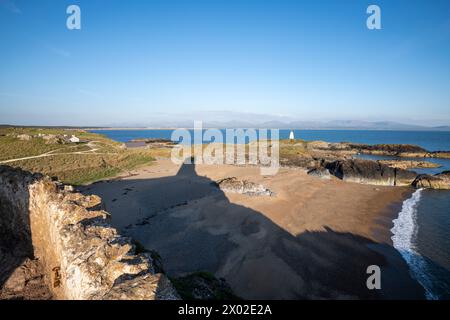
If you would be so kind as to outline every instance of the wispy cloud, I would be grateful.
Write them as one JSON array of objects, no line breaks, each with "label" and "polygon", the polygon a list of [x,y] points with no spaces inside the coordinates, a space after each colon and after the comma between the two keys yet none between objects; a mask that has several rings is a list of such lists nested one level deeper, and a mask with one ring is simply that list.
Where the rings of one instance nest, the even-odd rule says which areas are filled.
[{"label": "wispy cloud", "polygon": [[47,49],[51,52],[57,55],[65,58],[69,58],[71,55],[72,54],[68,51],[64,49],[52,46],[47,46]]},{"label": "wispy cloud", "polygon": [[16,5],[15,1],[11,0],[0,0],[0,7],[1,7],[13,13],[17,14],[21,14],[22,12],[20,8]]}]

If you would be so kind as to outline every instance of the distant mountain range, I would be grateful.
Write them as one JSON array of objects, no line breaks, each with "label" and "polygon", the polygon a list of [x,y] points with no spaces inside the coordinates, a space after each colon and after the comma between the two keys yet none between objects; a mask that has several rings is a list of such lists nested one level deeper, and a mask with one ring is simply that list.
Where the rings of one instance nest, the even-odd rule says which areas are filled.
[{"label": "distant mountain range", "polygon": [[298,117],[279,115],[258,114],[232,111],[198,111],[184,114],[155,114],[150,118],[143,117],[139,122],[125,122],[108,125],[108,127],[149,128],[192,128],[194,124],[194,120],[202,120],[202,124],[204,128],[269,128],[290,129],[341,130],[394,130],[417,131],[450,131],[450,125],[438,126],[431,126],[416,124],[408,124],[392,121],[374,121],[352,120],[319,120],[315,121],[298,119]]},{"label": "distant mountain range", "polygon": [[[385,121],[370,122],[366,121],[345,120],[325,121],[293,121],[289,122],[277,121],[263,121],[265,122],[230,120],[232,121],[202,121],[203,128],[268,128],[287,129],[320,130],[387,130],[410,131],[450,131],[450,126],[425,126]],[[185,121],[176,121],[154,122],[143,124],[135,123],[107,126],[111,128],[192,128],[195,123],[192,121],[183,120]]]},{"label": "distant mountain range", "polygon": [[[267,118],[261,116],[251,119],[244,117],[240,120],[229,120],[221,119],[217,120],[209,119],[202,121],[203,128],[266,128],[287,129],[320,130],[387,130],[410,131],[450,131],[450,126],[426,126],[411,124],[407,124],[390,121],[376,121],[344,120],[322,121],[289,121],[285,119],[268,120]],[[194,125],[194,120],[186,117],[177,117],[183,120],[161,119],[153,119],[148,121],[136,123],[120,123],[103,126],[51,126],[61,128],[115,128],[146,129],[157,128],[161,129],[168,128],[192,128]],[[19,127],[19,125],[9,125],[5,124],[0,127],[10,127],[12,126]],[[37,127],[47,127],[45,126],[34,126]]]}]

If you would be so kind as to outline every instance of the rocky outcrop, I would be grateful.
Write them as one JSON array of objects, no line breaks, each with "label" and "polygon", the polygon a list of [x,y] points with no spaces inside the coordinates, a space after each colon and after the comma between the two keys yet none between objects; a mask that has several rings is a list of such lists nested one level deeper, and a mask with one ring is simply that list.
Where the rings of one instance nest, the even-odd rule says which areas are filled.
[{"label": "rocky outcrop", "polygon": [[374,161],[354,159],[352,160],[340,160],[327,164],[326,167],[330,172],[332,174],[345,181],[367,184],[397,186],[410,185],[415,179],[417,175],[415,172],[400,169],[392,168]]},{"label": "rocky outcrop", "polygon": [[429,152],[425,149],[415,145],[401,144],[379,144],[375,145],[355,144],[349,144],[350,147],[359,150],[360,152],[374,154],[386,155],[395,156],[400,156],[403,154],[425,154]]},{"label": "rocky outcrop", "polygon": [[450,152],[448,151],[434,151],[436,152],[431,152],[426,155],[426,157],[431,158],[443,158],[450,159]]},{"label": "rocky outcrop", "polygon": [[313,176],[323,179],[331,179],[331,176],[329,170],[325,168],[319,167],[320,168],[315,168],[308,171],[307,174]]},{"label": "rocky outcrop", "polygon": [[169,139],[153,138],[144,138],[140,139],[135,139],[131,140],[126,144],[129,145],[134,145],[132,144],[146,146],[150,148],[171,148],[178,144],[177,143]]},{"label": "rocky outcrop", "polygon": [[224,279],[218,279],[212,274],[205,272],[198,272],[182,277],[172,279],[172,282],[183,299],[192,300],[238,300],[239,298],[234,294],[229,286]]},{"label": "rocky outcrop", "polygon": [[311,155],[306,155],[304,156],[296,156],[284,157],[280,159],[280,163],[283,167],[294,168],[306,168],[308,169],[315,168],[321,165],[322,161],[323,160],[313,158]]},{"label": "rocky outcrop", "polygon": [[441,165],[431,162],[425,161],[403,160],[379,160],[378,162],[385,165],[395,168],[403,169],[424,168],[436,168],[441,167]]},{"label": "rocky outcrop", "polygon": [[30,141],[32,138],[32,136],[25,134],[21,134],[17,136],[18,139],[22,141]]},{"label": "rocky outcrop", "polygon": [[445,171],[441,173],[436,175],[420,175],[414,180],[413,185],[413,186],[417,188],[440,189],[449,190],[450,188],[450,171]]},{"label": "rocky outcrop", "polygon": [[331,143],[320,141],[308,142],[307,147],[310,150],[315,150],[332,152],[337,156],[360,153],[365,154],[392,156],[401,157],[424,158],[450,158],[450,151],[435,151],[431,152],[423,148],[416,145],[400,144],[379,144],[373,145],[343,142],[339,143]]},{"label": "rocky outcrop", "polygon": [[349,151],[356,148],[354,148],[348,143],[343,142],[339,143],[334,143],[322,141],[312,141],[307,143],[307,149],[311,150],[315,150],[336,151]]},{"label": "rocky outcrop", "polygon": [[450,158],[450,152],[446,151],[439,151],[431,152],[421,147],[415,145],[401,144],[381,144],[375,145],[353,144],[348,144],[349,147],[354,149],[363,154],[383,155],[400,157],[421,158]]},{"label": "rocky outcrop", "polygon": [[274,193],[262,185],[251,182],[247,180],[240,180],[234,177],[229,177],[231,178],[226,178],[216,182],[217,185],[222,191],[227,192],[237,193],[244,194],[251,196],[272,196]]},{"label": "rocky outcrop", "polygon": [[97,210],[100,200],[97,196],[88,197],[66,190],[47,177],[0,165],[0,242],[19,247],[25,252],[37,258],[42,265],[49,280],[48,284],[55,299],[177,299],[178,295],[166,276],[158,271],[150,253],[136,254],[136,248],[131,239],[121,236],[108,223],[108,212]]}]

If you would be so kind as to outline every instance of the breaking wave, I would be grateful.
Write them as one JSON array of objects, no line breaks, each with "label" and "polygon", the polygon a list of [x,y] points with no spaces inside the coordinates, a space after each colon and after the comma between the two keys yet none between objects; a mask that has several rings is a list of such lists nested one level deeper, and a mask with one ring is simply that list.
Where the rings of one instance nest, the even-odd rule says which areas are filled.
[{"label": "breaking wave", "polygon": [[397,219],[393,220],[394,225],[391,231],[393,234],[392,239],[394,248],[398,250],[408,265],[412,276],[420,283],[425,290],[426,298],[430,300],[434,300],[439,298],[433,293],[433,279],[427,272],[427,262],[419,253],[415,244],[416,242],[418,229],[417,218],[417,207],[421,197],[422,189],[417,189],[409,199],[405,200]]}]

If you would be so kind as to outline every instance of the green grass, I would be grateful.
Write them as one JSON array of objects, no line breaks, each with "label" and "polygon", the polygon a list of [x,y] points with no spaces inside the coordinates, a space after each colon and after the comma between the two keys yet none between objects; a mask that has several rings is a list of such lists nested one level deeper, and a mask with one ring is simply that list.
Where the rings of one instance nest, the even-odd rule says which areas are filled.
[{"label": "green grass", "polygon": [[149,163],[155,160],[150,153],[141,151],[142,152],[130,151],[125,150],[114,154],[97,155],[95,154],[83,154],[53,155],[48,157],[24,160],[10,163],[8,165],[21,168],[29,171],[42,173],[56,178],[62,182],[75,185],[81,185],[115,176],[124,171],[130,170]]},{"label": "green grass", "polygon": [[[76,130],[21,128],[1,128],[0,133],[0,161],[39,155],[51,151],[55,152],[50,156],[11,162],[7,165],[24,169],[29,171],[42,173],[56,178],[62,182],[75,185],[86,184],[118,175],[123,172],[149,164],[154,161],[156,157],[170,156],[170,150],[148,149],[124,149],[120,143],[111,140],[102,135]],[[88,151],[92,149],[86,144],[46,144],[44,139],[36,137],[29,141],[19,140],[16,136],[20,134],[36,135],[40,133],[60,135],[65,134],[69,135],[73,134],[83,140],[90,141],[95,144],[96,154],[66,154],[68,153]]]},{"label": "green grass", "polygon": [[[52,151],[60,153],[67,152],[86,151],[90,149],[85,143],[77,144],[75,145],[70,143],[62,144],[56,143],[52,144],[37,136],[38,134],[49,135],[47,134],[60,135],[75,135],[84,140],[96,140],[107,144],[116,146],[121,144],[106,139],[102,136],[97,137],[93,134],[76,130],[52,129],[20,128],[0,128],[0,161],[39,155]],[[17,136],[24,134],[34,136],[30,141],[20,140]]]},{"label": "green grass", "polygon": [[294,157],[304,155],[308,153],[307,147],[308,143],[302,140],[293,140],[295,141],[291,142],[288,140],[281,140],[280,143],[280,152],[279,154],[281,159],[286,158],[288,159]]},{"label": "green grass", "polygon": [[0,136],[0,161],[12,159],[38,155],[54,150],[64,147],[57,144],[53,145],[45,144],[45,141],[42,139],[34,139],[30,141],[22,141],[16,138],[7,136]]}]

